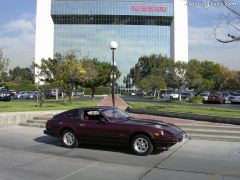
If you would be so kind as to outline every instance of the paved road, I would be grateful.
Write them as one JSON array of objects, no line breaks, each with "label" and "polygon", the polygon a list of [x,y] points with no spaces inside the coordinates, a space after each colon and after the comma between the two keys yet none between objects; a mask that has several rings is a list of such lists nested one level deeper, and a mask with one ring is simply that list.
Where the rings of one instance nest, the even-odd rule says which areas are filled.
[{"label": "paved road", "polygon": [[89,146],[85,146],[75,149],[67,149],[62,147],[56,139],[41,134],[43,129],[37,128],[11,127],[9,128],[0,128],[0,180],[51,180],[114,180],[134,180],[138,179],[145,180],[177,180],[181,179],[186,180],[235,180],[240,179],[240,143],[226,142],[191,140],[184,143],[178,143],[169,150],[162,153],[143,157],[133,155],[126,149],[108,148]]}]

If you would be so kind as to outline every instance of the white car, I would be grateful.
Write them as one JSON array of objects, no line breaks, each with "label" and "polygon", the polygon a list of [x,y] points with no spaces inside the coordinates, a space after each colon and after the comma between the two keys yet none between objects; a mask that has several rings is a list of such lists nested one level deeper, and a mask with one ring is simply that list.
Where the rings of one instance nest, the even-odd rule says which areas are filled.
[{"label": "white car", "polygon": [[231,103],[240,103],[240,93],[235,93],[228,98]]},{"label": "white car", "polygon": [[205,93],[200,93],[198,96],[202,97],[204,100],[205,101],[209,100],[208,99],[208,97],[210,93],[208,92],[203,92]]},{"label": "white car", "polygon": [[169,100],[174,99],[175,99],[179,98],[179,94],[176,93],[172,91],[167,91],[166,93],[162,94],[162,98],[167,99],[171,99]]}]

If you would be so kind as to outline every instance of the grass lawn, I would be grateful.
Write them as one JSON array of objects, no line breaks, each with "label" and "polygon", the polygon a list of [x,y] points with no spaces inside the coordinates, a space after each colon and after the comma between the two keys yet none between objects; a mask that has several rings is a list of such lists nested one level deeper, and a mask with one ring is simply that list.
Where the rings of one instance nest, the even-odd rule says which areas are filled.
[{"label": "grass lawn", "polygon": [[20,101],[16,102],[12,101],[8,102],[4,102],[0,101],[0,112],[14,112],[33,111],[39,111],[58,110],[66,110],[75,108],[79,107],[90,106],[95,106],[101,101],[97,100],[90,100],[86,101],[73,101],[72,104],[69,104],[68,100],[66,103],[62,102],[44,102],[44,103],[42,107],[38,107],[38,104],[35,102],[28,102],[26,101],[22,102]]},{"label": "grass lawn", "polygon": [[220,108],[210,107],[206,107],[192,106],[181,104],[162,104],[152,103],[134,102],[127,102],[134,108],[149,109],[153,109],[162,111],[175,112],[189,113],[194,114],[208,115],[212,116],[231,117],[240,118],[240,113],[239,109]]}]

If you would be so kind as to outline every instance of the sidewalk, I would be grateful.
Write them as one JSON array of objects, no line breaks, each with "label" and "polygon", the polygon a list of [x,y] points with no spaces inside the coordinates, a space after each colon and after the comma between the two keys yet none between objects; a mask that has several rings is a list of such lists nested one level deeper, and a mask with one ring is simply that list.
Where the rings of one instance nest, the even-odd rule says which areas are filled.
[{"label": "sidewalk", "polygon": [[[124,111],[125,111],[128,106],[128,104],[119,97],[120,96],[115,95],[115,107],[116,107]],[[107,96],[97,105],[100,106],[110,106],[114,105],[112,103],[112,96],[110,95],[108,96]]]}]

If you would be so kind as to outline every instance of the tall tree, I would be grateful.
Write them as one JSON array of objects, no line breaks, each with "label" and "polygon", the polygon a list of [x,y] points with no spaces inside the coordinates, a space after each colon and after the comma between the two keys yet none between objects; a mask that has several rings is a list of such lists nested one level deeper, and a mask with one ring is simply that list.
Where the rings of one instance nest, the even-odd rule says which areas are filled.
[{"label": "tall tree", "polygon": [[33,75],[31,69],[26,67],[24,68],[22,68],[18,66],[13,69],[10,69],[9,72],[10,80],[13,81],[24,81],[28,80],[33,81]]},{"label": "tall tree", "polygon": [[38,75],[37,73],[37,75],[40,79],[42,81],[46,83],[51,84],[54,86],[59,88],[68,95],[70,104],[71,102],[71,95],[73,91],[76,86],[82,79],[86,73],[82,66],[82,65],[77,59],[74,53],[74,52],[64,56],[60,54],[56,54],[54,58],[52,59],[50,58],[46,60],[47,59],[42,59],[40,65],[35,63],[34,62],[34,66],[40,70]]},{"label": "tall tree", "polygon": [[159,92],[161,89],[165,89],[167,87],[165,82],[161,77],[152,75],[149,75],[143,78],[139,81],[138,80],[137,86],[147,92],[154,92],[154,97],[156,96],[156,92],[158,92],[158,98],[159,96]]},{"label": "tall tree", "polygon": [[0,50],[0,82],[2,82],[6,80],[7,78],[7,74],[6,72],[9,65],[10,60],[8,59],[10,58],[5,58],[3,55],[3,53],[1,49]]},{"label": "tall tree", "polygon": [[170,87],[173,85],[173,75],[175,74],[174,67],[174,60],[168,58],[160,55],[154,55],[156,54],[153,55],[140,57],[138,63],[130,70],[130,74],[133,80],[133,83],[136,85],[142,79],[147,76],[152,75],[159,77],[161,77],[164,82]]},{"label": "tall tree", "polygon": [[181,99],[181,90],[182,88],[186,88],[187,84],[187,73],[186,73],[188,68],[188,64],[184,62],[180,61],[177,61],[175,64],[175,73],[174,78],[175,82],[175,86],[178,90],[179,96],[180,101]]},{"label": "tall tree", "polygon": [[[92,98],[94,98],[96,89],[99,87],[108,85],[111,81],[111,78],[110,78],[112,70],[112,65],[109,63],[105,62],[101,62],[96,59],[83,59],[81,62],[86,72],[86,75],[84,79],[83,77],[81,82],[80,80],[81,85],[84,87],[91,88],[92,93]],[[121,74],[117,67],[115,66],[116,78],[117,79],[119,78]]]},{"label": "tall tree", "polygon": [[203,78],[201,74],[201,62],[195,59],[193,59],[189,61],[188,64],[186,75],[187,82],[189,90],[190,89],[194,89],[198,92],[202,91],[201,86],[203,82]]}]

